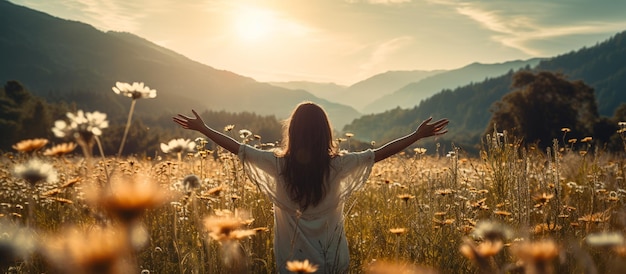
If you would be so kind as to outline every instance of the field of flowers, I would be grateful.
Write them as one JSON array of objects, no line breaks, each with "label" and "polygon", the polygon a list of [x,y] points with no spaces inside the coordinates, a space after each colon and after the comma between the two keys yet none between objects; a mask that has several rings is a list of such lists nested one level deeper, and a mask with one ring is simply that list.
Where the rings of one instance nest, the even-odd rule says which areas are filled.
[{"label": "field of flowers", "polygon": [[[273,210],[270,202],[246,177],[237,157],[210,145],[203,139],[176,139],[162,143],[160,157],[122,157],[123,141],[117,156],[91,155],[107,125],[105,113],[68,113],[68,120],[55,122],[56,137],[69,137],[69,142],[52,145],[45,139],[25,140],[14,145],[15,151],[3,153],[0,160],[0,271],[11,273],[276,273],[273,255]],[[351,272],[358,273],[624,273],[626,269],[626,218],[624,173],[626,169],[624,157],[607,153],[594,146],[592,138],[556,143],[545,151],[523,146],[511,135],[496,132],[486,138],[479,157],[467,157],[459,147],[447,152],[429,152],[419,147],[377,163],[365,187],[354,195],[345,206],[345,222],[351,258]],[[223,130],[244,142],[266,148],[271,146],[247,130],[236,131],[231,125]],[[294,261],[285,266],[294,273],[314,272],[316,266]],[[118,91],[151,91],[144,86],[118,85]]]}]

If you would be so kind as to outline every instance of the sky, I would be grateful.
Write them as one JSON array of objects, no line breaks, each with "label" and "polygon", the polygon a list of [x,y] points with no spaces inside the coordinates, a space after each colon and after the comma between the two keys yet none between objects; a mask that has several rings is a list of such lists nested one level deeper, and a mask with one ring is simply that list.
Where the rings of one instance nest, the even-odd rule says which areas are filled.
[{"label": "sky", "polygon": [[494,63],[538,57],[552,57],[601,42],[626,29],[626,0],[476,0],[472,1],[450,0],[172,0],[9,0],[10,2],[47,13],[56,17],[87,23],[102,31],[120,31],[132,33],[213,68],[231,71],[264,82],[287,81],[308,81],[349,85],[386,71],[456,69],[475,62]]}]

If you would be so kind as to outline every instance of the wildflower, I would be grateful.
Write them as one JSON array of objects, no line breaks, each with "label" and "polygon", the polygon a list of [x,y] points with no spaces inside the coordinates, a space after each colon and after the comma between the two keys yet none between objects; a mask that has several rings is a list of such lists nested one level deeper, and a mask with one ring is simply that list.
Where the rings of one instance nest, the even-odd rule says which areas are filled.
[{"label": "wildflower", "polygon": [[91,193],[90,200],[95,203],[101,206],[107,211],[125,224],[130,224],[142,216],[145,210],[157,207],[166,202],[167,198],[164,192],[153,182],[146,177],[138,175],[134,177],[126,177],[122,178],[117,182],[111,185],[111,188],[103,193]]},{"label": "wildflower", "polygon": [[389,233],[390,232],[393,234],[397,235],[401,235],[407,232],[407,229],[405,228],[393,228],[389,229]]},{"label": "wildflower", "polygon": [[461,253],[466,257],[473,260],[475,256],[479,256],[484,258],[491,257],[495,255],[501,251],[504,246],[503,242],[499,240],[493,241],[484,241],[479,243],[475,245],[468,240],[461,247]]},{"label": "wildflower", "polygon": [[196,144],[189,139],[177,138],[179,139],[174,139],[170,140],[167,144],[163,143],[159,144],[161,149],[164,153],[180,153],[189,151],[193,151]]},{"label": "wildflower", "polygon": [[448,188],[446,189],[437,189],[435,192],[435,194],[439,195],[444,196],[454,193],[454,190]]},{"label": "wildflower", "polygon": [[560,130],[565,133],[570,132],[572,131],[570,130],[572,129],[568,128],[565,127]]},{"label": "wildflower", "polygon": [[134,82],[132,85],[127,83],[120,82],[116,82],[116,86],[111,88],[116,94],[121,95],[132,98],[132,101],[125,128],[121,143],[118,152],[117,156],[120,157],[124,147],[129,130],[132,117],[137,98],[138,99],[143,98],[156,98],[156,90],[151,89],[142,82]]},{"label": "wildflower", "polygon": [[419,148],[414,148],[413,151],[418,154],[425,154],[427,150],[428,149],[424,148],[418,147]]},{"label": "wildflower", "polygon": [[5,220],[0,219],[0,268],[5,269],[4,267],[9,265],[18,260],[26,259],[35,249],[35,243],[34,234],[29,230],[4,221]]},{"label": "wildflower", "polygon": [[72,142],[67,142],[69,143],[63,143],[56,145],[51,148],[47,149],[43,152],[43,155],[48,156],[61,156],[69,153],[73,151],[77,146],[77,144]]},{"label": "wildflower", "polygon": [[247,229],[243,230],[239,229],[237,230],[231,231],[229,237],[234,240],[240,240],[255,235],[257,232],[257,230],[253,229]]},{"label": "wildflower", "polygon": [[[97,111],[93,112],[83,112],[83,110],[79,110],[75,113],[69,112],[65,115],[69,118],[69,123],[63,120],[59,120],[55,121],[55,126],[52,130],[56,137],[62,138],[70,136],[77,137],[76,134],[90,136],[90,134],[98,136],[102,135],[102,129],[109,127],[106,118],[106,114]],[[83,139],[87,140],[89,139],[85,138]]]},{"label": "wildflower", "polygon": [[148,98],[155,98],[157,94],[155,89],[151,89],[147,86],[145,86],[143,82],[134,82],[132,85],[127,83],[120,82],[116,82],[116,86],[111,88],[116,94],[125,96],[133,99]]},{"label": "wildflower", "polygon": [[235,126],[231,124],[232,125],[228,125],[224,127],[224,131],[227,132],[228,132],[232,131],[235,127]]},{"label": "wildflower", "polygon": [[483,198],[475,202],[471,202],[469,206],[476,210],[480,209],[483,210],[488,210],[489,208],[485,203],[487,199],[488,198]]},{"label": "wildflower", "polygon": [[554,196],[554,194],[549,194],[543,193],[540,195],[538,195],[533,198],[539,203],[542,204],[547,204]]},{"label": "wildflower", "polygon": [[20,152],[29,152],[37,150],[45,146],[49,141],[46,139],[40,138],[36,138],[38,139],[30,139],[21,141],[13,145],[12,148]]},{"label": "wildflower", "polygon": [[190,192],[191,191],[196,188],[200,187],[200,180],[197,176],[192,174],[193,175],[188,175],[184,177],[183,181],[183,185],[186,191]]},{"label": "wildflower", "polygon": [[474,238],[486,240],[491,241],[500,240],[504,241],[512,236],[512,233],[510,229],[504,225],[500,223],[486,220],[487,221],[480,221],[476,226],[472,234]]},{"label": "wildflower", "polygon": [[354,136],[354,134],[352,133],[345,133],[345,136],[348,138],[350,138]]},{"label": "wildflower", "polygon": [[526,273],[553,273],[552,268],[551,261],[559,255],[559,248],[556,243],[552,240],[547,239],[534,242],[519,242],[512,246],[511,250],[525,265],[526,269]]},{"label": "wildflower", "polygon": [[507,217],[511,215],[512,215],[512,213],[507,211],[497,210],[495,210],[494,213],[495,214],[500,216]]},{"label": "wildflower", "polygon": [[128,253],[129,249],[124,240],[123,234],[120,230],[112,228],[102,228],[96,227],[86,231],[80,231],[76,228],[68,229],[59,235],[50,237],[44,242],[43,254],[60,272],[73,273],[129,273],[133,272],[131,268],[127,263],[124,257]]},{"label": "wildflower", "polygon": [[606,222],[608,221],[610,216],[609,216],[607,212],[596,212],[598,213],[588,214],[583,216],[579,218],[578,217],[578,221],[593,223],[601,223]]},{"label": "wildflower", "polygon": [[239,132],[240,138],[244,140],[251,136],[252,136],[252,132],[246,129],[241,129],[243,130],[239,130]]},{"label": "wildflower", "polygon": [[309,261],[305,259],[304,261],[288,261],[286,264],[286,269],[291,272],[298,273],[313,273],[317,271],[318,270],[318,266],[310,263]]},{"label": "wildflower", "polygon": [[542,224],[538,224],[534,227],[533,232],[535,234],[540,234],[548,232],[558,231],[562,229],[562,226],[558,225],[554,223],[553,224],[545,223],[540,223]]},{"label": "wildflower", "polygon": [[224,187],[222,186],[217,186],[219,187],[215,187],[208,190],[207,193],[208,195],[219,196],[220,194],[224,189]]},{"label": "wildflower", "polygon": [[619,246],[624,244],[624,237],[621,233],[615,232],[603,232],[599,233],[593,233],[586,236],[586,241],[588,245],[598,247],[610,247]]},{"label": "wildflower", "polygon": [[365,268],[365,273],[368,274],[414,274],[418,273],[427,274],[432,274],[437,273],[435,270],[402,262],[376,261],[376,260]]},{"label": "wildflower", "polygon": [[415,198],[415,196],[410,194],[400,194],[396,196],[398,197],[396,198],[398,198],[404,201],[405,203],[409,201],[408,200]]},{"label": "wildflower", "polygon": [[51,164],[45,163],[38,159],[31,159],[25,164],[21,164],[14,167],[14,172],[16,176],[27,181],[32,188],[38,183],[44,181],[50,184],[56,183],[58,180],[58,176],[57,172]]},{"label": "wildflower", "polygon": [[229,216],[222,216],[224,217],[216,216],[207,217],[204,221],[204,226],[208,231],[211,238],[217,241],[222,242],[235,239],[236,234],[231,234],[232,232],[237,230],[242,227],[243,224],[241,219],[235,217]]},{"label": "wildflower", "polygon": [[585,138],[581,139],[581,142],[591,142],[593,138],[589,136],[587,137],[583,137]]},{"label": "wildflower", "polygon": [[470,260],[476,264],[480,268],[482,273],[495,273],[499,272],[491,263],[490,258],[497,254],[501,250],[503,246],[503,242],[499,240],[491,241],[486,241],[482,242],[478,245],[474,244],[472,240],[465,238],[464,243],[460,246],[459,250],[462,255]]}]

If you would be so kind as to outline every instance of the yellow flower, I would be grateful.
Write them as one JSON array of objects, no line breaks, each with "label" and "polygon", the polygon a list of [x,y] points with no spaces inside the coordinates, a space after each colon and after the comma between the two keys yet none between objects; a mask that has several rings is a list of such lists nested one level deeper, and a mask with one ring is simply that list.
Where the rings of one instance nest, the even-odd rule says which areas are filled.
[{"label": "yellow flower", "polygon": [[581,141],[582,142],[591,142],[593,138],[589,136],[588,137],[584,137]]},{"label": "yellow flower", "polygon": [[256,234],[256,230],[239,230],[244,225],[245,221],[238,217],[234,217],[230,215],[225,215],[223,216],[212,216],[205,218],[204,223],[205,229],[209,232],[209,236],[213,239],[217,241],[224,242],[231,240],[237,240]]},{"label": "yellow flower", "polygon": [[408,200],[415,198],[415,196],[410,194],[400,194],[396,196],[398,197],[396,198],[398,198],[404,201],[404,202],[408,202]]},{"label": "yellow flower", "polygon": [[440,196],[444,196],[454,193],[454,190],[448,188],[446,189],[437,189],[435,192],[435,194],[442,195]]},{"label": "yellow flower", "polygon": [[90,200],[95,203],[101,206],[119,220],[127,224],[132,222],[141,217],[146,210],[157,207],[163,204],[167,201],[166,193],[155,183],[147,177],[139,176],[133,177],[124,177],[118,182],[111,185],[109,190],[98,193],[91,193]]},{"label": "yellow flower", "polygon": [[36,138],[38,139],[30,139],[21,141],[13,145],[12,147],[16,150],[20,152],[28,152],[32,151],[37,150],[45,146],[49,141],[46,139],[40,138]]},{"label": "yellow flower", "polygon": [[516,256],[526,263],[530,263],[547,262],[555,258],[559,253],[559,248],[556,243],[552,240],[547,239],[534,242],[521,242],[513,246],[512,251]]},{"label": "yellow flower", "polygon": [[127,273],[132,272],[132,268],[127,262],[124,257],[130,252],[124,236],[124,232],[120,230],[112,228],[99,228],[98,227],[85,231],[80,231],[76,229],[69,229],[58,236],[48,237],[44,242],[44,254],[52,264],[57,269],[64,273]]},{"label": "yellow flower", "polygon": [[393,234],[397,235],[401,235],[407,232],[407,229],[405,228],[393,228],[389,229],[389,233],[390,232]]},{"label": "yellow flower", "polygon": [[73,151],[77,146],[77,144],[72,142],[67,142],[69,143],[63,143],[56,145],[51,148],[47,149],[43,152],[43,155],[48,156],[61,156],[69,153]]},{"label": "yellow flower", "polygon": [[308,260],[303,260],[305,261],[288,261],[286,267],[287,270],[296,273],[313,273],[317,271],[319,266],[311,264]]}]

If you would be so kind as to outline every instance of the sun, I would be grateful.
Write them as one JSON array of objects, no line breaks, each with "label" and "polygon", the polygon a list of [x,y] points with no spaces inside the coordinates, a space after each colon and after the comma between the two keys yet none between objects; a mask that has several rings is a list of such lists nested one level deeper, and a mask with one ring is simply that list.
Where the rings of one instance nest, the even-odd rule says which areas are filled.
[{"label": "sun", "polygon": [[241,8],[236,14],[234,24],[235,33],[240,39],[248,41],[266,39],[276,29],[278,22],[274,15],[271,11],[257,8],[245,7],[247,8]]}]

